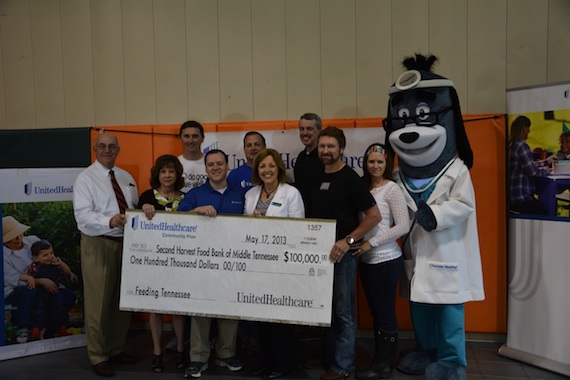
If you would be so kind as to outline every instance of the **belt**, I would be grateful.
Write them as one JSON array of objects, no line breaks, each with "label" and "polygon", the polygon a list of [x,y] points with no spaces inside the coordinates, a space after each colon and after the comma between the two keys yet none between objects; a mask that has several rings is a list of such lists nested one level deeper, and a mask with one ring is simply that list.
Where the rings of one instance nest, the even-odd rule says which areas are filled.
[{"label": "belt", "polygon": [[123,241],[123,237],[110,236],[106,235],[100,235],[98,237],[114,241],[118,242],[122,242]]}]

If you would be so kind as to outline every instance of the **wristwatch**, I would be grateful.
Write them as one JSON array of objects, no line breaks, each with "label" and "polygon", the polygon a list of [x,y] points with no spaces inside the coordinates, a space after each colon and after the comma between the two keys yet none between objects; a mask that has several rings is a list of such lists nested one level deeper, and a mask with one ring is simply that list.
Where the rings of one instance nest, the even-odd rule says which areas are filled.
[{"label": "wristwatch", "polygon": [[350,245],[354,244],[356,240],[355,239],[355,238],[349,235],[346,238],[346,242]]}]

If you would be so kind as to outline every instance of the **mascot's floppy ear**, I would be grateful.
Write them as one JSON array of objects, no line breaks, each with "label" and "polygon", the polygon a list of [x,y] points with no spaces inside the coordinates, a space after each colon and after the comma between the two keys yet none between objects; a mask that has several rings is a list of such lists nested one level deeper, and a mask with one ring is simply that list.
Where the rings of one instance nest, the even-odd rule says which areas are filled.
[{"label": "mascot's floppy ear", "polygon": [[456,111],[454,113],[455,123],[456,143],[456,147],[458,155],[464,162],[468,169],[471,169],[473,165],[473,154],[465,129],[460,108],[458,96],[456,91],[453,87],[451,90],[451,96],[453,107]]},{"label": "mascot's floppy ear", "polygon": [[385,140],[384,144],[386,149],[391,152],[394,158],[395,156],[395,152],[392,147],[389,141],[389,136],[392,131],[391,114],[391,108],[389,104],[388,107],[386,117],[382,122],[385,133]]}]

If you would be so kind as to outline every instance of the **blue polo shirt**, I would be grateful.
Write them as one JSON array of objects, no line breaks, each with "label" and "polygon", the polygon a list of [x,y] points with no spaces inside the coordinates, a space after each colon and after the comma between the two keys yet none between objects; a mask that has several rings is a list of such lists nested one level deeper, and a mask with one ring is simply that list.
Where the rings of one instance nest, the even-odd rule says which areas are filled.
[{"label": "blue polo shirt", "polygon": [[214,207],[218,214],[243,214],[244,208],[244,200],[245,190],[239,187],[237,187],[228,182],[228,186],[222,195],[219,191],[212,188],[208,180],[204,184],[196,188],[191,189],[185,196],[179,206],[177,211],[188,211],[200,206],[210,205]]},{"label": "blue polo shirt", "polygon": [[235,187],[239,187],[243,188],[247,190],[253,187],[252,178],[253,168],[245,164],[235,169],[230,172],[227,178],[228,182],[232,183]]}]

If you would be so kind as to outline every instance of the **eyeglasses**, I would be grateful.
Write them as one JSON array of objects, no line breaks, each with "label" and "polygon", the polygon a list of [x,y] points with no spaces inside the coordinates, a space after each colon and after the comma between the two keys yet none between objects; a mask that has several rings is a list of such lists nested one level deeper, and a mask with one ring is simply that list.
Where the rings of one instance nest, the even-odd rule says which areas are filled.
[{"label": "eyeglasses", "polygon": [[107,149],[112,151],[117,149],[119,147],[115,144],[105,144],[101,143],[96,145],[96,148],[103,151]]},{"label": "eyeglasses", "polygon": [[401,117],[396,117],[386,118],[382,120],[382,124],[385,129],[388,125],[388,121],[392,123],[392,129],[399,129],[410,123],[413,124],[424,127],[430,127],[435,125],[439,123],[439,115],[452,109],[453,109],[453,106],[449,106],[437,111],[436,111]]}]

